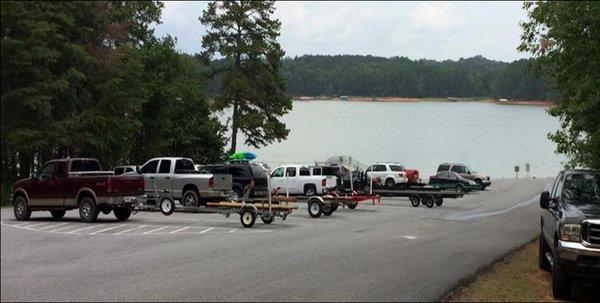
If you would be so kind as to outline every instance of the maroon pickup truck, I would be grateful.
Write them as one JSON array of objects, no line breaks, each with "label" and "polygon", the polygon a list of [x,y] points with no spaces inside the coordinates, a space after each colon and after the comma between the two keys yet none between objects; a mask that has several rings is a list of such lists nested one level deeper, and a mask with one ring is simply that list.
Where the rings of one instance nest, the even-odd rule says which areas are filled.
[{"label": "maroon pickup truck", "polygon": [[145,183],[142,176],[136,174],[115,176],[112,171],[102,171],[100,164],[97,159],[81,158],[64,159],[54,160],[47,162],[40,171],[32,173],[31,177],[17,182],[13,185],[11,198],[14,208],[14,213],[17,220],[28,220],[32,211],[50,211],[53,218],[58,219],[62,218],[67,210],[78,209],[83,222],[94,222],[97,218],[100,211],[108,215],[112,210],[118,220],[127,220],[131,214],[134,204],[138,199],[142,199],[144,195]]}]

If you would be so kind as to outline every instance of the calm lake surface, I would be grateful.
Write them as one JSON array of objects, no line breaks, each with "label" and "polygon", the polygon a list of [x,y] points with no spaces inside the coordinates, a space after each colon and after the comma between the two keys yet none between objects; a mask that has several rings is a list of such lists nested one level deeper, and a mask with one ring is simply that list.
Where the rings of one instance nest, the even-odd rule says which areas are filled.
[{"label": "calm lake surface", "polygon": [[286,163],[314,164],[314,160],[321,161],[335,155],[347,155],[366,164],[378,161],[402,162],[407,168],[418,168],[423,179],[435,173],[440,162],[463,162],[475,170],[487,173],[493,178],[515,178],[514,165],[521,166],[520,178],[525,176],[525,163],[531,163],[532,174],[539,177],[554,176],[561,168],[564,157],[554,153],[555,144],[547,139],[547,134],[559,128],[558,120],[550,116],[545,107],[503,105],[469,102],[446,103],[442,102],[380,103],[333,101],[312,101],[308,102],[294,102],[293,110],[283,118],[290,130],[287,140],[259,149],[246,148],[258,154],[257,161],[266,162],[273,166]]}]

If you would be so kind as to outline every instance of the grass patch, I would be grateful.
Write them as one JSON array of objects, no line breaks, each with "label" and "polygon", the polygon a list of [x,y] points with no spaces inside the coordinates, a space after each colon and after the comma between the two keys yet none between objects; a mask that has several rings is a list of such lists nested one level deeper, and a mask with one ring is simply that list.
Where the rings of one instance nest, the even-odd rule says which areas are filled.
[{"label": "grass patch", "polygon": [[475,301],[534,302],[545,301],[543,302],[555,301],[552,295],[551,286],[551,277],[550,273],[543,271],[538,268],[538,250],[539,240],[527,245],[511,254],[502,260],[491,266],[489,270],[480,275],[469,285],[457,289],[443,300],[449,302],[462,302],[466,301],[471,302]]}]

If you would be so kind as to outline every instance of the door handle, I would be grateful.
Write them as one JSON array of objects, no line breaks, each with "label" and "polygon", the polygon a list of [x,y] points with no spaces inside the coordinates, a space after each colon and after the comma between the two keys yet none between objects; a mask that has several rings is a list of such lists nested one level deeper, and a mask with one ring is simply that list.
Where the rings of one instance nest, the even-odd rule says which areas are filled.
[{"label": "door handle", "polygon": [[172,177],[168,176],[166,177],[164,178],[166,179],[170,179]]}]

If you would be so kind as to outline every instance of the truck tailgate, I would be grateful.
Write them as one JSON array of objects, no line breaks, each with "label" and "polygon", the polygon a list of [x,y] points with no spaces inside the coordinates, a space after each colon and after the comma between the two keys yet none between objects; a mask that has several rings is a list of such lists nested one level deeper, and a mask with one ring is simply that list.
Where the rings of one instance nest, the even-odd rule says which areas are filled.
[{"label": "truck tailgate", "polygon": [[125,175],[111,176],[109,177],[111,186],[111,196],[139,196],[144,194],[145,190],[145,183],[143,177],[140,175],[133,174],[131,175]]},{"label": "truck tailgate", "polygon": [[232,190],[233,185],[232,182],[232,176],[229,174],[213,174],[213,185],[212,190],[219,191],[228,191]]}]

